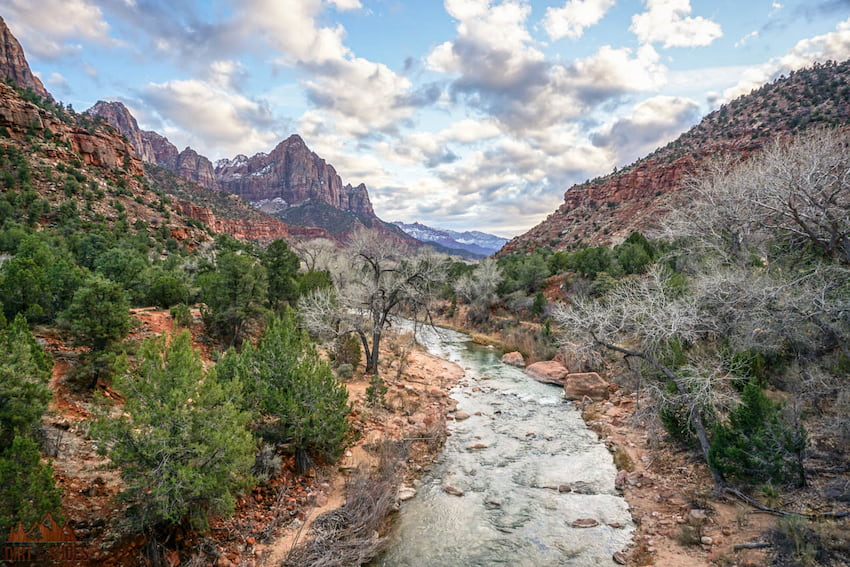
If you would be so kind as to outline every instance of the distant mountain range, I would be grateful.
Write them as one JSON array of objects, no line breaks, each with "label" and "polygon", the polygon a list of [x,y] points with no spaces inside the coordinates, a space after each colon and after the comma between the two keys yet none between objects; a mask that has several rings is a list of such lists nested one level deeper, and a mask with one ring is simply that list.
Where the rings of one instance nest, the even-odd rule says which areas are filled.
[{"label": "distant mountain range", "polygon": [[464,251],[475,257],[487,257],[501,249],[509,240],[494,235],[478,231],[458,232],[446,229],[433,228],[417,222],[410,224],[396,221],[392,223],[402,229],[405,233],[422,242],[430,244],[435,244],[449,251]]}]

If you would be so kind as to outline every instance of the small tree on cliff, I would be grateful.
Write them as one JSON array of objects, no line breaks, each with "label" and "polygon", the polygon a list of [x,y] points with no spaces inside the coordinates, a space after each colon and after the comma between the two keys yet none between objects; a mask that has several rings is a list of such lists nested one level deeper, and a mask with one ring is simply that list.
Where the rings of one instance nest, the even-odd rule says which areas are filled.
[{"label": "small tree on cliff", "polygon": [[413,253],[398,242],[386,239],[378,233],[364,230],[353,235],[339,270],[333,274],[336,287],[315,290],[300,300],[299,307],[306,326],[312,332],[329,338],[354,332],[360,338],[366,358],[366,372],[377,374],[380,344],[384,331],[390,324],[392,315],[402,314],[414,318],[427,313],[428,304],[436,295],[445,277],[445,260],[432,253]]}]

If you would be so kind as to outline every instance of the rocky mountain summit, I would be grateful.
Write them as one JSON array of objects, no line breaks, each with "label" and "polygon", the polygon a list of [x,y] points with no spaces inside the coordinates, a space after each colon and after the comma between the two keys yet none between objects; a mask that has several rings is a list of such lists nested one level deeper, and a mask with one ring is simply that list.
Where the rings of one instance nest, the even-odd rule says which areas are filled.
[{"label": "rocky mountain summit", "polygon": [[142,130],[126,106],[120,102],[99,101],[85,114],[105,119],[122,133],[146,163],[154,164],[202,187],[239,196],[259,210],[279,218],[288,224],[302,227],[289,233],[306,237],[327,236],[341,238],[361,226],[371,227],[411,243],[417,242],[376,217],[365,184],[344,184],[333,166],[310,150],[300,136],[293,135],[282,141],[269,153],[260,152],[250,157],[241,154],[231,159],[220,159],[214,166],[210,160],[189,147],[180,152],[168,139],[155,132]]},{"label": "rocky mountain summit", "polygon": [[52,98],[38,77],[33,74],[25,57],[24,52],[20,44],[8,28],[4,20],[0,16],[0,79],[10,82],[23,89],[30,89],[40,96],[48,99]]},{"label": "rocky mountain summit", "polygon": [[300,136],[293,135],[278,144],[270,153],[258,153],[251,157],[239,155],[232,159],[222,159],[215,163],[215,177],[221,189],[240,196],[252,204],[265,205],[272,203],[281,210],[312,200],[323,202],[337,209],[371,217],[375,215],[365,185],[361,184],[354,188],[351,184],[343,185],[340,177],[332,166],[309,149]]},{"label": "rocky mountain summit", "polygon": [[850,122],[850,60],[840,63],[831,62],[796,71],[722,106],[674,141],[619,171],[570,187],[565,193],[565,202],[542,222],[524,234],[514,238],[501,250],[500,254],[530,251],[540,247],[562,250],[582,245],[617,243],[636,230],[651,234],[657,223],[672,207],[685,203],[688,198],[683,181],[698,170],[707,159],[724,154],[744,159],[775,137],[789,135],[815,125],[844,126]]}]

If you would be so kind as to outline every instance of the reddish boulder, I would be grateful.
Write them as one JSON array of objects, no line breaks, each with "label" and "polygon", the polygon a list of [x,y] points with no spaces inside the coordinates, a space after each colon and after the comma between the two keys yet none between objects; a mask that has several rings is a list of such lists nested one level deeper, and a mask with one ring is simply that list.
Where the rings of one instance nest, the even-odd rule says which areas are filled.
[{"label": "reddish boulder", "polygon": [[570,371],[559,362],[554,361],[544,361],[535,363],[530,365],[526,368],[525,373],[535,380],[543,383],[554,384],[560,386],[565,386],[567,377]]},{"label": "reddish boulder", "polygon": [[516,351],[504,354],[501,358],[501,362],[505,364],[522,368],[525,367],[525,362],[523,357],[520,352]]},{"label": "reddish boulder", "polygon": [[574,400],[581,400],[587,397],[595,401],[599,401],[607,399],[609,395],[609,383],[605,380],[596,372],[590,372],[586,373],[570,373],[565,376],[564,385],[565,392],[567,399]]}]

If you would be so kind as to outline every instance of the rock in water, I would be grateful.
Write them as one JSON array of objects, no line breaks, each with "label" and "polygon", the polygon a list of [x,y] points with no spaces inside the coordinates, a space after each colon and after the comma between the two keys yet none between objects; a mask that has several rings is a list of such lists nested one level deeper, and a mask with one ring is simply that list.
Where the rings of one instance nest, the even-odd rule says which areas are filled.
[{"label": "rock in water", "polygon": [[516,352],[505,353],[501,358],[502,363],[521,368],[525,367],[525,362],[523,357],[521,353],[514,351]]}]

